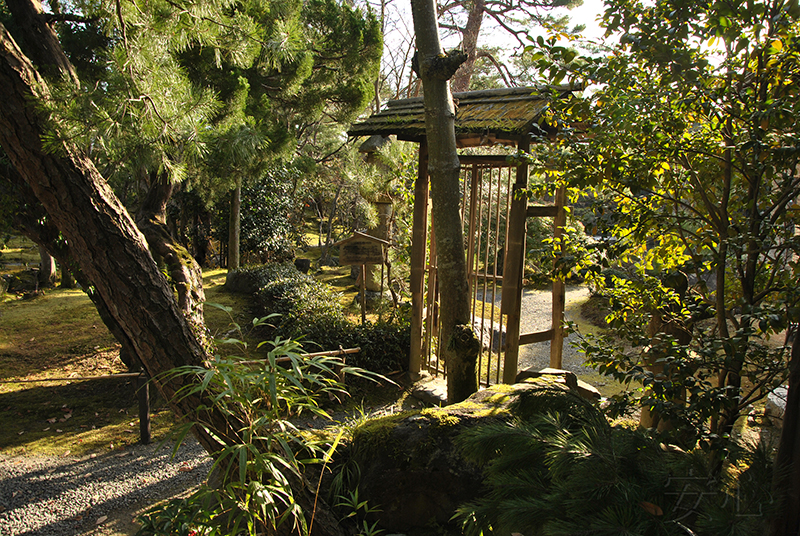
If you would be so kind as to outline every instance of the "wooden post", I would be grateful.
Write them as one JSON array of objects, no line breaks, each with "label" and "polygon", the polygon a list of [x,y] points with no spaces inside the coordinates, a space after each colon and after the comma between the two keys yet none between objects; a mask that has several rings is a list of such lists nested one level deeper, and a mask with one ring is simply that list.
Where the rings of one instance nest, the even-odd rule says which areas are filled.
[{"label": "wooden post", "polygon": [[361,307],[362,325],[366,324],[366,280],[367,274],[366,269],[366,265],[362,264],[361,267]]},{"label": "wooden post", "polygon": [[412,299],[411,328],[411,344],[409,360],[409,372],[414,373],[419,373],[421,369],[422,357],[423,333],[424,285],[424,281],[427,241],[428,182],[427,163],[427,145],[424,140],[420,143],[419,150],[418,176],[415,182],[415,191],[412,234],[410,288]]},{"label": "wooden post", "polygon": [[[505,255],[502,290],[501,313],[507,315],[505,352],[504,359],[503,382],[509,384],[514,383],[517,374],[518,364],[520,326],[521,292],[523,269],[525,254],[524,250],[526,230],[527,196],[524,191],[527,187],[528,171],[527,163],[523,162],[518,166],[515,181],[508,225],[508,241]],[[520,152],[530,150],[530,137],[524,134],[520,140],[518,147]]]},{"label": "wooden post", "polygon": [[137,391],[139,407],[140,435],[140,442],[145,445],[149,444],[151,440],[150,413],[149,384],[149,378],[143,373],[137,377]]},{"label": "wooden post", "polygon": [[469,235],[467,256],[468,276],[471,286],[471,293],[473,301],[473,312],[474,310],[474,302],[477,289],[477,282],[475,252],[475,237],[477,232],[476,225],[477,221],[478,193],[478,188],[481,177],[480,170],[477,165],[473,163],[471,169],[470,198],[468,230]]},{"label": "wooden post", "polygon": [[[553,335],[550,348],[550,368],[560,369],[562,365],[564,331],[563,326],[565,303],[565,282],[563,278],[559,277],[553,280],[552,303],[552,325]],[[563,231],[566,224],[566,213],[565,209],[566,197],[566,188],[563,186],[558,188],[555,195],[555,205],[558,212],[554,218],[553,229],[554,242],[558,245],[559,250],[556,257],[556,264],[563,253],[563,246],[561,242],[563,238]]]},{"label": "wooden post", "polygon": [[[381,306],[384,298],[384,285],[385,269],[387,258],[387,253],[382,244],[381,246],[382,254],[384,258],[384,262],[381,263],[381,272],[380,295],[379,299],[381,304]],[[383,309],[382,306],[378,308],[378,321],[380,322],[382,319],[382,311]]]}]

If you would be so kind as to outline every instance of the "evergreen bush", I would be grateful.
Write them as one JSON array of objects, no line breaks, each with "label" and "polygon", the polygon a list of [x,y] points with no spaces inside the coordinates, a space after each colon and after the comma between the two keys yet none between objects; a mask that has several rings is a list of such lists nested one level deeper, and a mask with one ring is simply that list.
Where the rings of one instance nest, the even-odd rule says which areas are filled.
[{"label": "evergreen bush", "polygon": [[466,459],[484,468],[488,492],[478,499],[461,507],[458,514],[466,536],[521,533],[530,536],[555,536],[582,535],[679,536],[760,535],[776,505],[770,491],[772,470],[765,444],[737,446],[723,467],[718,468],[714,456],[699,449],[689,452],[662,443],[642,431],[621,424],[611,425],[595,412],[570,416],[565,413],[549,412],[526,421],[487,424],[466,430],[457,440]]},{"label": "evergreen bush", "polygon": [[348,364],[383,373],[406,370],[410,346],[410,320],[404,316],[394,322],[381,322],[359,325],[348,320],[338,295],[328,286],[297,270],[293,264],[287,262],[248,267],[239,270],[257,289],[254,294],[253,307],[255,316],[281,315],[263,335],[267,337],[282,337],[302,340],[308,352],[346,348],[361,347],[361,352],[348,356]]}]

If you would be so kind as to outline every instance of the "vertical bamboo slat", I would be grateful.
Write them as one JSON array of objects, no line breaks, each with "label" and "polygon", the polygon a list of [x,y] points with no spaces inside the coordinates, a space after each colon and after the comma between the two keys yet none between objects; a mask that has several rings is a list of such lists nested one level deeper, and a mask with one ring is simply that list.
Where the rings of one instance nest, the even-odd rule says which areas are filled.
[{"label": "vertical bamboo slat", "polygon": [[412,299],[411,326],[411,346],[409,360],[409,371],[413,373],[420,373],[422,362],[423,322],[423,312],[425,305],[423,294],[427,244],[428,181],[427,160],[427,143],[421,142],[419,150],[418,174],[415,184],[415,193],[413,213],[413,227],[412,234],[410,288]]},{"label": "vertical bamboo slat", "polygon": [[[565,303],[565,281],[560,277],[553,280],[552,303],[552,321],[553,337],[550,348],[550,367],[560,369],[562,365],[563,341],[564,337],[563,326]],[[566,189],[562,186],[556,191],[555,202],[557,209],[557,214],[554,219],[553,226],[554,243],[558,244],[559,250],[555,263],[558,262],[558,257],[564,252],[562,243],[564,227],[566,223],[566,213],[565,209],[566,197]]]}]

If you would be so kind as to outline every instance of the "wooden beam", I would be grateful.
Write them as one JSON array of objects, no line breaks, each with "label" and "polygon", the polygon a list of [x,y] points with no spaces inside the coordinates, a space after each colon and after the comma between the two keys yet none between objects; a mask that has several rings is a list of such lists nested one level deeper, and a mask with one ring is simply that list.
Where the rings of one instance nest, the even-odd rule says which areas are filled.
[{"label": "wooden beam", "polygon": [[526,216],[530,218],[531,217],[556,217],[559,212],[559,208],[554,205],[548,205],[544,206],[527,206]]},{"label": "wooden beam", "polygon": [[123,373],[95,376],[84,376],[62,377],[52,377],[36,379],[4,380],[0,381],[0,384],[13,383],[30,383],[53,382],[62,382],[83,381],[103,379],[128,378],[138,377],[142,374],[138,372],[132,373]]},{"label": "wooden beam", "polygon": [[137,389],[139,412],[140,434],[140,442],[145,445],[149,444],[151,440],[150,402],[149,389],[149,379],[145,374],[141,374],[137,380]]},{"label": "wooden beam", "polygon": [[519,345],[523,345],[547,341],[551,341],[554,336],[554,329],[549,329],[549,330],[520,335],[519,340]]},{"label": "wooden beam", "polygon": [[507,156],[503,155],[459,155],[459,160],[462,165],[480,164],[491,165],[506,165],[509,167],[513,167],[508,161]]}]

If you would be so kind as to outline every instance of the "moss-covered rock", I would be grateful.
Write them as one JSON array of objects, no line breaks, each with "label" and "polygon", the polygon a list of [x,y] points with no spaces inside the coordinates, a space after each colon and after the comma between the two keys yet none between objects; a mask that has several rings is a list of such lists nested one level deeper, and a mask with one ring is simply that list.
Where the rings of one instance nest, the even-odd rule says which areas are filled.
[{"label": "moss-covered rock", "polygon": [[432,533],[461,533],[451,520],[458,506],[479,496],[483,489],[484,476],[481,469],[465,461],[454,444],[455,438],[466,429],[486,423],[517,419],[526,420],[551,410],[581,418],[598,409],[557,378],[544,376],[513,385],[497,385],[479,392],[463,402],[447,407],[400,413],[367,421],[354,430],[347,462],[358,466],[359,481],[349,483],[359,488],[359,496],[367,499],[371,507],[380,509],[375,518],[386,531],[418,535]]}]

